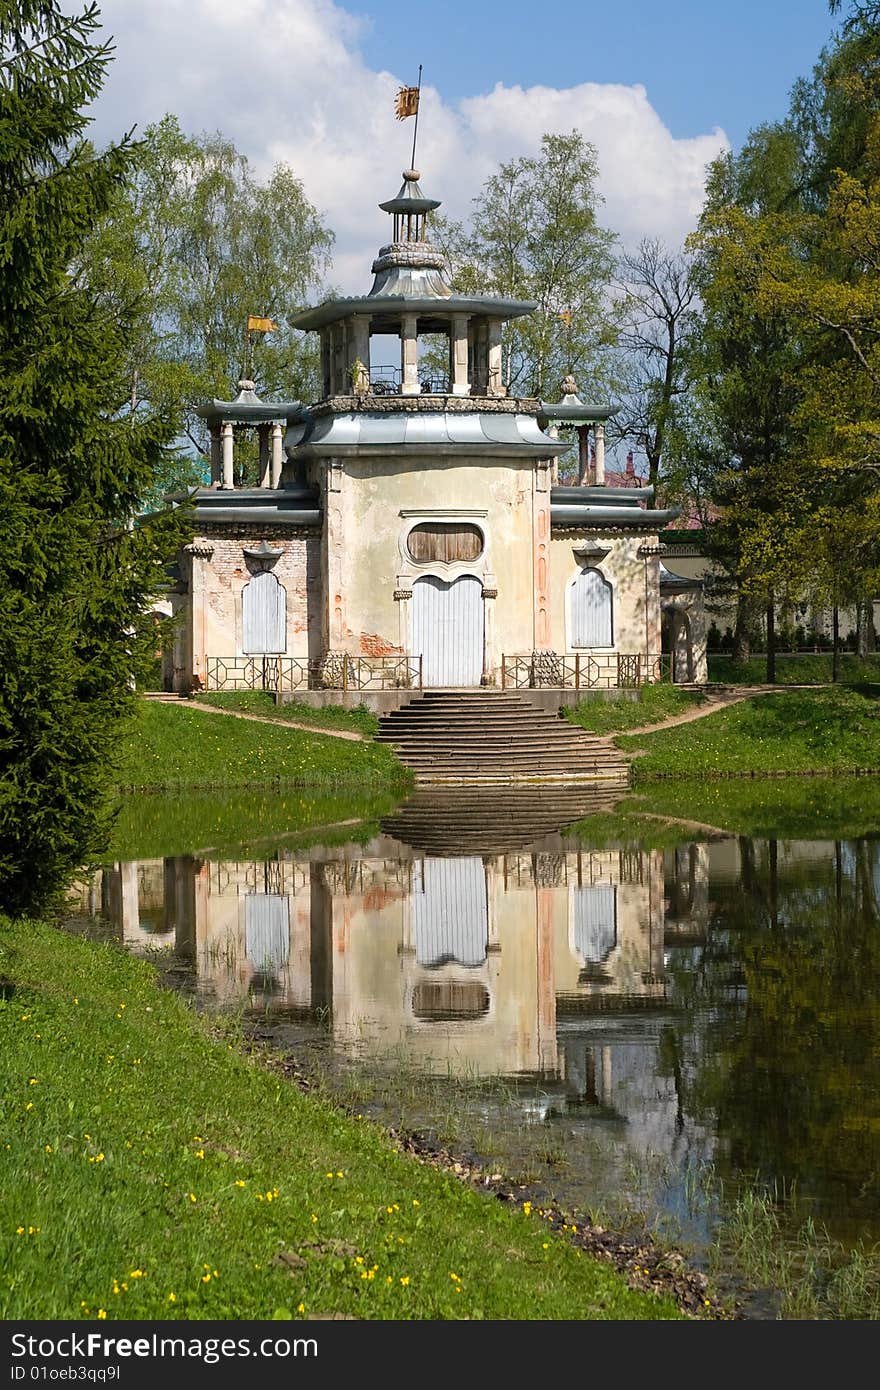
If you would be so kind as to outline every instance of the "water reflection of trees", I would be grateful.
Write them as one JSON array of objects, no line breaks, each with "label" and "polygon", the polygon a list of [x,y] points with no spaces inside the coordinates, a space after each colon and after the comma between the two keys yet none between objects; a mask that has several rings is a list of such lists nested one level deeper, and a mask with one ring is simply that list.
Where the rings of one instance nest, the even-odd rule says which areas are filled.
[{"label": "water reflection of trees", "polygon": [[706,947],[697,961],[675,971],[675,987],[694,1010],[694,1030],[701,1032],[700,1018],[712,1020],[711,1030],[691,1047],[700,1059],[689,1104],[697,1114],[713,1111],[717,1133],[731,1167],[776,1192],[792,1186],[829,1221],[845,1201],[857,1231],[860,1211],[877,1211],[880,1165],[880,1102],[876,1062],[880,1016],[880,919],[877,888],[880,876],[877,840],[837,843],[811,858],[785,856],[778,841],[740,841],[741,878],[718,893]]}]

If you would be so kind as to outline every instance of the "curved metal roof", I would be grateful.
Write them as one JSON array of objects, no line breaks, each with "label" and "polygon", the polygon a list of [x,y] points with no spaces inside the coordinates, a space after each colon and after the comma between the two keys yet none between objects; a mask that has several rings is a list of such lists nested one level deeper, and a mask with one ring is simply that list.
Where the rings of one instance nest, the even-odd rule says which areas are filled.
[{"label": "curved metal roof", "polygon": [[680,514],[680,508],[660,509],[651,510],[633,506],[604,504],[564,506],[551,501],[551,526],[589,530],[600,529],[604,526],[624,527],[652,533],[661,529]]},{"label": "curved metal roof", "polygon": [[204,402],[196,407],[196,414],[207,421],[209,425],[226,422],[246,424],[289,421],[300,416],[305,408],[301,402],[264,402],[255,393],[253,382],[243,380],[239,382],[240,389],[238,397],[232,401],[216,399]]},{"label": "curved metal roof", "polygon": [[357,455],[364,451],[385,455],[436,455],[445,451],[482,456],[518,456],[550,458],[565,451],[566,445],[544,434],[534,416],[521,413],[465,412],[432,411],[383,413],[364,411],[318,415],[310,435],[308,424],[293,423],[286,432],[284,446],[289,456],[300,458]]},{"label": "curved metal roof", "polygon": [[278,489],[252,488],[227,489],[217,488],[198,488],[191,496],[196,523],[263,524],[270,526],[320,526],[322,516],[318,492],[311,489],[292,487]]},{"label": "curved metal roof", "polygon": [[396,197],[378,205],[380,209],[391,214],[398,213],[417,213],[432,211],[441,206],[441,200],[426,198],[420,188],[418,181],[419,176],[416,170],[408,170],[403,173],[404,181]]},{"label": "curved metal roof", "polygon": [[[354,315],[366,315],[375,321],[384,318],[393,319],[395,326],[403,313],[428,316],[446,326],[452,314],[469,314],[506,320],[532,313],[538,306],[534,302],[513,300],[487,295],[452,295],[441,299],[434,295],[417,293],[383,294],[333,299],[293,316],[290,320],[292,326],[305,331],[317,329]],[[419,332],[434,331],[430,328],[419,327]]]}]

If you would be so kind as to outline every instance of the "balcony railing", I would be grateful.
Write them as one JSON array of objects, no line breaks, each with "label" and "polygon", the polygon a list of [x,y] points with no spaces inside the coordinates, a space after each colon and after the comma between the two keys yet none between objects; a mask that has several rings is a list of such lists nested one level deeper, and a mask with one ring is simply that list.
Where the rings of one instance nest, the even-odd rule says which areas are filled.
[{"label": "balcony railing", "polygon": [[395,656],[372,658],[353,657],[340,653],[332,653],[319,659],[267,655],[263,656],[207,657],[204,689],[211,691],[260,690],[276,694],[312,689],[361,690],[422,689],[422,657]]},{"label": "balcony railing", "polygon": [[503,655],[501,669],[501,689],[565,688],[579,690],[623,688],[635,688],[669,677],[669,658],[667,654],[625,653],[606,652],[596,653],[559,654],[552,652],[541,652],[525,655]]}]

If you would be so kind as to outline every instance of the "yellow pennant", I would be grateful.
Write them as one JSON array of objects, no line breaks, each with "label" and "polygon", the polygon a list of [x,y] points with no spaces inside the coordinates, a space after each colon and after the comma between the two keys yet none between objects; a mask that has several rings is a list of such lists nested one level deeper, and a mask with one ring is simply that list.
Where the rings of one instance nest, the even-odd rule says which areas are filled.
[{"label": "yellow pennant", "polygon": [[249,315],[247,323],[247,331],[268,332],[277,331],[278,325],[271,318],[253,315]]},{"label": "yellow pennant", "polygon": [[404,119],[417,113],[419,105],[419,87],[403,87],[398,90],[395,101],[395,113],[398,120]]}]

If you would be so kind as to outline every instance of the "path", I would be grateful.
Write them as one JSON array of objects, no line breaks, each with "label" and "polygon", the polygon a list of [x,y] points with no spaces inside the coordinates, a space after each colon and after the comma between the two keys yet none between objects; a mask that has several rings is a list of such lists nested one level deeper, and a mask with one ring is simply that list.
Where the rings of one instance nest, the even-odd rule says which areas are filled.
[{"label": "path", "polygon": [[279,719],[239,710],[223,708],[206,704],[197,700],[167,692],[144,692],[142,698],[166,704],[182,706],[199,712],[233,717],[290,729],[296,729],[316,734],[353,741],[372,742],[372,736],[351,731],[342,730],[284,719]]},{"label": "path", "polygon": [[623,749],[614,741],[621,736],[632,737],[649,734],[698,720],[744,700],[767,694],[796,690],[813,690],[820,688],[819,684],[765,684],[752,686],[739,686],[712,685],[701,687],[691,687],[695,693],[703,693],[704,699],[699,705],[680,714],[672,716],[653,724],[615,732],[605,737],[606,744],[628,759],[633,759],[643,753],[644,749],[634,747]]}]

